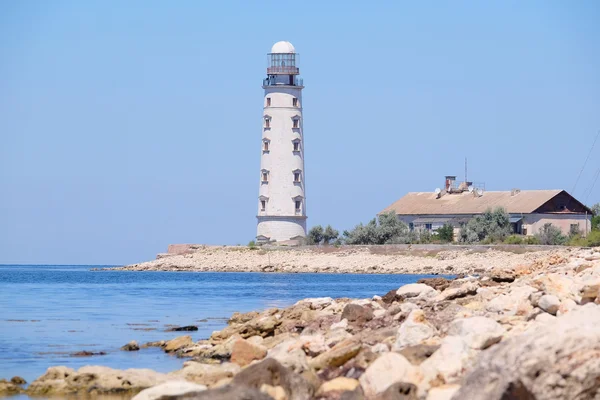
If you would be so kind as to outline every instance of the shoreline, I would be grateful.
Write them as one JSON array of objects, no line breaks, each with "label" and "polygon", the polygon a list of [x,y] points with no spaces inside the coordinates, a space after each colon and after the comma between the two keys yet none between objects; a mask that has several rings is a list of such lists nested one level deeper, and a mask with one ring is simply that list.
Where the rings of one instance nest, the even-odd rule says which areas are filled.
[{"label": "shoreline", "polygon": [[275,248],[252,248],[237,246],[198,246],[191,250],[187,249],[183,254],[159,254],[155,260],[120,267],[98,268],[92,270],[129,271],[201,272],[248,272],[271,273],[316,273],[442,275],[483,274],[496,267],[515,267],[519,265],[530,263],[553,254],[564,254],[572,249],[567,247],[533,246],[456,246],[452,245],[392,246],[366,246]]},{"label": "shoreline", "polygon": [[173,399],[337,400],[341,399],[364,400],[402,399],[407,400],[498,400],[510,398],[567,399],[577,392],[580,400],[597,398],[600,393],[600,368],[597,357],[600,352],[600,248],[554,251],[525,264],[490,268],[481,275],[447,279],[441,277],[429,278],[365,299],[339,298],[312,298],[301,300],[288,307],[232,314],[225,329],[213,332],[209,338],[196,341],[184,333],[174,339],[138,345],[130,342],[122,350],[138,351],[148,345],[187,360],[181,369],[166,374],[142,369],[118,370],[90,365],[76,370],[65,367],[52,367],[23,391],[16,382],[0,381],[0,395],[8,388],[31,396],[108,395],[119,393],[122,399],[146,400],[166,398]]}]

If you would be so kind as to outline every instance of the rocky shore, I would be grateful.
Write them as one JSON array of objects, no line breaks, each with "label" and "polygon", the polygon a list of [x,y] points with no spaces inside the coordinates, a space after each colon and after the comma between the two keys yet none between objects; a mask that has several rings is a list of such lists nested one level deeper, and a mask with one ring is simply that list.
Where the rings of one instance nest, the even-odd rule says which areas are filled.
[{"label": "rocky shore", "polygon": [[0,381],[0,393],[25,393],[31,396],[85,396],[115,395],[122,399],[148,400],[152,399],[323,400],[417,400],[600,399],[600,248],[556,250],[524,260],[521,264],[511,263],[485,268],[483,273],[450,280],[441,277],[425,279],[368,299],[344,299],[321,298],[305,299],[287,308],[232,315],[226,328],[203,340],[193,341],[191,336],[184,335],[171,340],[138,346],[132,342],[124,346],[123,351],[143,351],[144,346],[160,346],[165,352],[189,359],[180,370],[165,374],[143,369],[120,370],[90,366],[75,370],[64,367],[53,367],[23,390],[16,378],[12,381]]},{"label": "rocky shore", "polygon": [[476,246],[469,247],[453,246],[378,246],[326,247],[275,249],[251,248],[235,246],[200,246],[191,253],[178,255],[160,255],[156,260],[110,269],[133,271],[262,272],[309,273],[430,274],[466,274],[481,273],[497,267],[514,267],[545,258],[557,250],[541,247],[515,246],[496,247]]}]

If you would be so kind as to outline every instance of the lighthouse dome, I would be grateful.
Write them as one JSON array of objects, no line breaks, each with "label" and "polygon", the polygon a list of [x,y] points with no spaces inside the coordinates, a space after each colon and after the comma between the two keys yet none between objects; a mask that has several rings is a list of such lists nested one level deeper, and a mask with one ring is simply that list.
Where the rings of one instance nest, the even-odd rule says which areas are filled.
[{"label": "lighthouse dome", "polygon": [[295,49],[293,45],[290,42],[286,41],[279,41],[272,46],[271,53],[279,53],[277,54],[286,53],[295,53]]}]

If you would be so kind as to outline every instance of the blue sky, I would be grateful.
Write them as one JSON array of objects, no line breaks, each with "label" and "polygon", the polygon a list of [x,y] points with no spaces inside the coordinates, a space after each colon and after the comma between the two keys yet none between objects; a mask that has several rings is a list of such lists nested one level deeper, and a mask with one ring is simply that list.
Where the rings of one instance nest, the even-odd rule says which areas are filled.
[{"label": "blue sky", "polygon": [[[266,54],[277,40],[291,40],[299,53],[304,83],[304,121],[308,226],[330,223],[342,231],[368,219],[408,191],[433,191],[448,173],[463,177],[465,155],[469,163],[469,180],[484,181],[488,190],[572,188],[600,125],[600,7],[599,1],[478,1],[366,2],[312,1],[292,2],[204,1],[54,1],[0,2],[0,263],[123,264],[149,259],[172,243],[245,244],[255,236],[262,111],[262,79],[265,75]],[[590,204],[600,201],[600,182],[590,191],[594,175],[600,166],[600,146],[598,142],[573,194]]]}]

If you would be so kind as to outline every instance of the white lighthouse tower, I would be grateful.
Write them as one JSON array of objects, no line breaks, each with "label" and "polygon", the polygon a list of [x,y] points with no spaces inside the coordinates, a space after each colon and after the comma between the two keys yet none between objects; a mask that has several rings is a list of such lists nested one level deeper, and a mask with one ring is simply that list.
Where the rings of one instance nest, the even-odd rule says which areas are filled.
[{"label": "white lighthouse tower", "polygon": [[267,78],[263,79],[264,103],[261,154],[260,185],[258,201],[257,228],[257,242],[275,241],[279,242],[306,236],[306,212],[302,102],[303,81],[299,76],[298,56],[292,44],[286,41],[281,41],[274,44],[268,56]]}]

